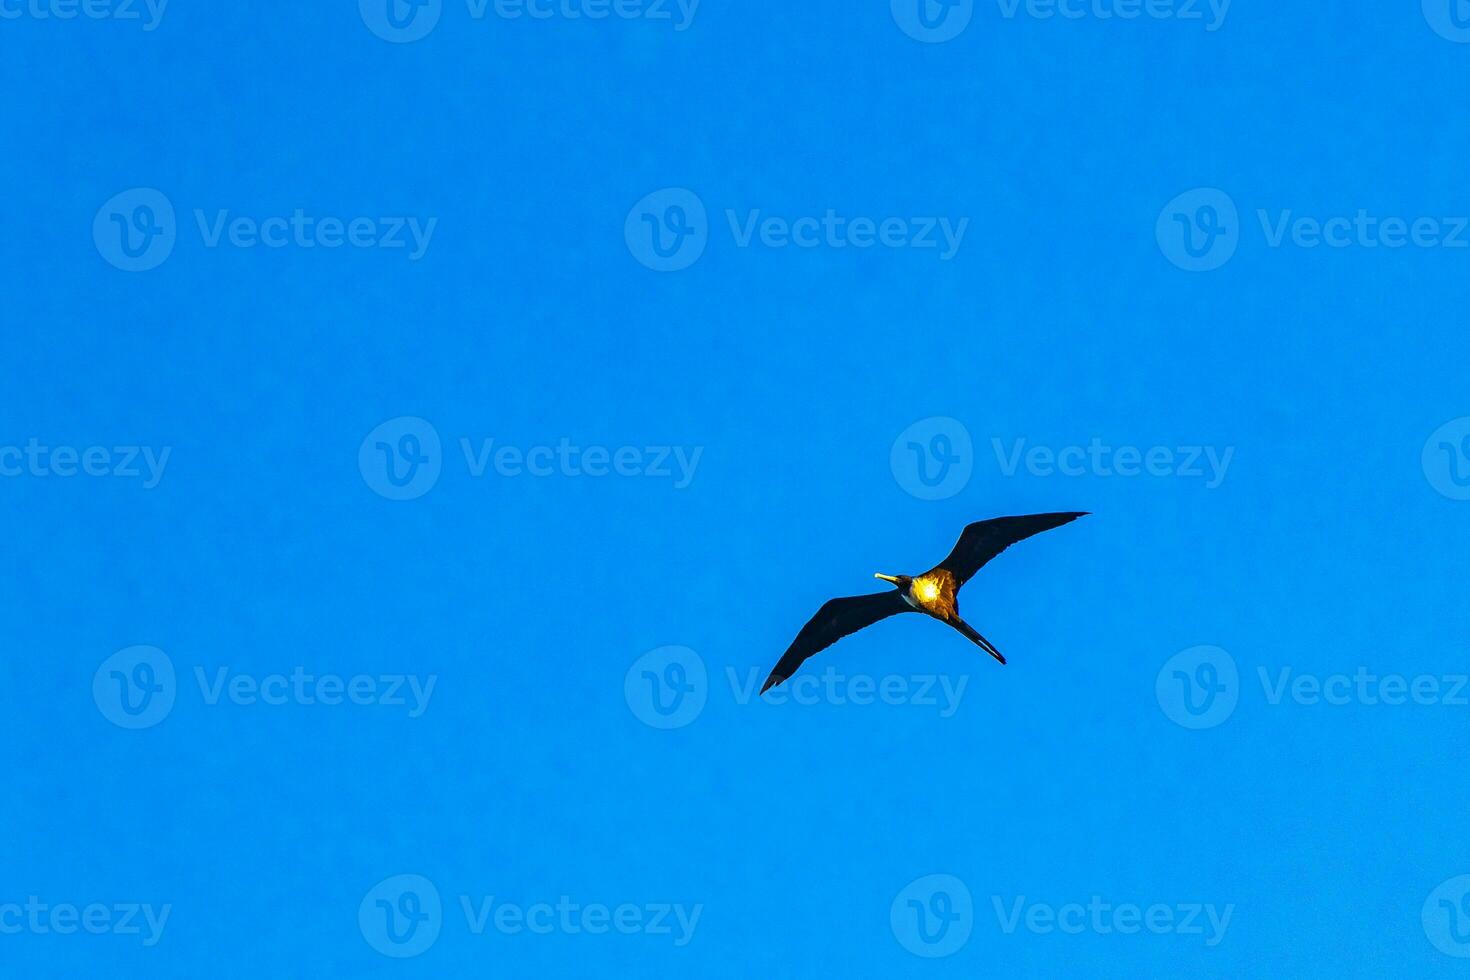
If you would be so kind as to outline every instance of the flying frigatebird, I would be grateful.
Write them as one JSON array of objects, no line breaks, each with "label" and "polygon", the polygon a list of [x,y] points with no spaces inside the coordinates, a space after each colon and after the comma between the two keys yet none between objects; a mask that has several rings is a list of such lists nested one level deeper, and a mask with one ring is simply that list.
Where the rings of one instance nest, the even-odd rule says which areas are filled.
[{"label": "flying frigatebird", "polygon": [[876,578],[892,583],[894,591],[828,600],[803,628],[780,659],[762,688],[762,694],[787,680],[804,661],[843,638],[897,613],[921,612],[952,627],[1003,664],[1006,658],[984,637],[959,616],[958,592],[981,567],[1014,543],[1086,516],[1085,511],[995,518],[967,525],[950,554],[938,565],[919,576],[875,574]]}]

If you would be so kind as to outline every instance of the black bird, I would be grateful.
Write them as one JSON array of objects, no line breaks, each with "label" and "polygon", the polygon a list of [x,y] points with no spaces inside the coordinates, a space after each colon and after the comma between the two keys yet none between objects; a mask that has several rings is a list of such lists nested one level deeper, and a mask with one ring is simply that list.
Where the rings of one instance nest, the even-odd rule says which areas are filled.
[{"label": "black bird", "polygon": [[967,525],[948,557],[940,564],[919,576],[874,575],[895,585],[894,591],[829,600],[807,623],[778,662],[762,688],[762,694],[787,680],[807,659],[845,637],[890,616],[906,612],[922,612],[952,627],[1005,665],[1006,659],[988,640],[960,618],[957,593],[978,570],[1011,545],[1039,533],[1070,523],[1087,512],[1070,512],[996,518]]}]

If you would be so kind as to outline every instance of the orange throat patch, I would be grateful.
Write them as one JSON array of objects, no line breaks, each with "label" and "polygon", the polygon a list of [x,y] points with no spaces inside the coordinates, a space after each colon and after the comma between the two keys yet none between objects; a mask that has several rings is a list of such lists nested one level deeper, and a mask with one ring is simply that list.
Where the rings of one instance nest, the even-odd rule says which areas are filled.
[{"label": "orange throat patch", "polygon": [[941,619],[949,619],[957,614],[957,590],[953,575],[946,569],[936,569],[913,579],[906,597],[920,610]]}]

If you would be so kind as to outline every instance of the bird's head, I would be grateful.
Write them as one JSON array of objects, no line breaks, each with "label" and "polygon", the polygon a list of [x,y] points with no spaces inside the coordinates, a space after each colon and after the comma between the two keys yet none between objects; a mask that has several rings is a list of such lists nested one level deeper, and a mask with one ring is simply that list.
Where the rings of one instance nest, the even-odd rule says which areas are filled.
[{"label": "bird's head", "polygon": [[875,578],[886,581],[894,585],[898,589],[906,591],[909,589],[912,582],[912,577],[903,575],[892,576],[879,573],[875,573]]}]

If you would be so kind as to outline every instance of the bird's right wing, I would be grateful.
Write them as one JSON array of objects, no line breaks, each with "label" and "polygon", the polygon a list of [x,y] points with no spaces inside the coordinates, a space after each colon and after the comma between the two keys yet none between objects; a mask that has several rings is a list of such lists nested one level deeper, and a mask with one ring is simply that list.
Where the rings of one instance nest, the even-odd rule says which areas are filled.
[{"label": "bird's right wing", "polygon": [[844,637],[895,614],[914,610],[903,598],[901,591],[896,589],[882,593],[833,599],[824,604],[799,633],[773,670],[761,690],[761,694],[787,680],[805,660]]},{"label": "bird's right wing", "polygon": [[1059,527],[1087,515],[1082,512],[1067,512],[996,518],[970,524],[964,530],[949,556],[935,568],[948,570],[955,577],[957,586],[961,586],[983,566],[1011,545],[1039,533]]}]

